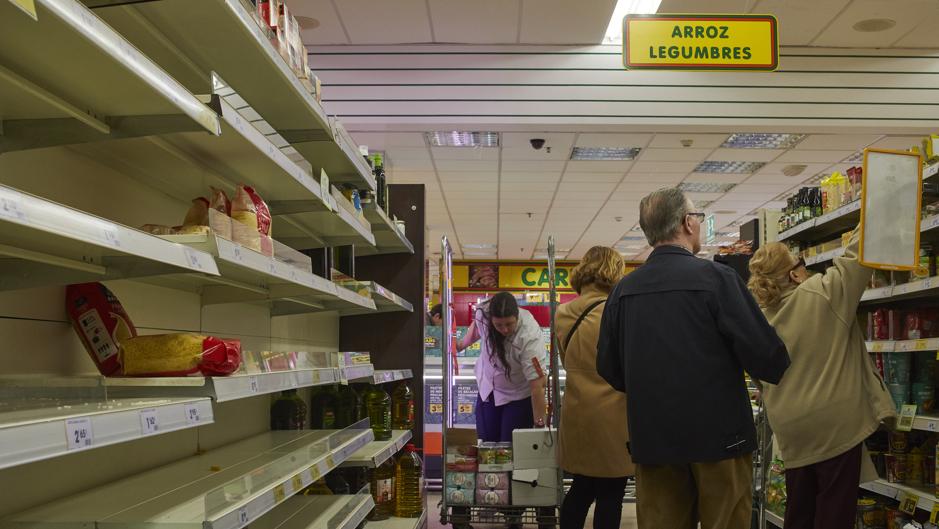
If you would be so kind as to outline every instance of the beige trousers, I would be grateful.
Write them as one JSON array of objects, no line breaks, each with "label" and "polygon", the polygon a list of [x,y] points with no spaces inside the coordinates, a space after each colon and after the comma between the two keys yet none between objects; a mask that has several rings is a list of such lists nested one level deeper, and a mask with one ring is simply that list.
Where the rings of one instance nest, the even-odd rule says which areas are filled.
[{"label": "beige trousers", "polygon": [[751,525],[752,499],[752,456],[748,454],[736,458],[710,463],[697,463],[677,465],[637,465],[637,515],[639,529],[695,529],[700,521],[701,529],[749,529]]}]

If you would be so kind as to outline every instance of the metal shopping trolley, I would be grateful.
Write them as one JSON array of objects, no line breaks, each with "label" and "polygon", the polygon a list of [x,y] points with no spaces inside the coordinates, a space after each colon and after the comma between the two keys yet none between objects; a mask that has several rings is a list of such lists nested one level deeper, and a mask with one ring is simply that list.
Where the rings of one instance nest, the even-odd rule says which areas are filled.
[{"label": "metal shopping trolley", "polygon": [[[564,473],[556,464],[550,476],[521,470],[512,472],[512,486],[551,487],[555,501],[549,505],[508,505],[504,506],[476,505],[474,490],[470,503],[455,505],[448,501],[447,485],[449,472],[447,462],[448,432],[453,427],[454,419],[451,403],[453,398],[453,341],[455,337],[453,322],[452,306],[453,300],[452,249],[447,238],[442,237],[441,288],[441,301],[443,309],[443,326],[446,331],[442,333],[442,355],[443,386],[442,399],[444,414],[442,431],[443,465],[442,496],[440,506],[440,524],[452,524],[457,527],[475,524],[535,525],[544,528],[558,527],[560,507],[564,496]],[[553,235],[548,237],[548,267],[550,282],[550,320],[551,334],[549,354],[550,369],[547,391],[547,399],[550,411],[545,444],[553,450],[558,442],[558,428],[560,420],[560,399],[559,358],[555,338],[555,316],[558,300],[555,281],[555,244]]]}]

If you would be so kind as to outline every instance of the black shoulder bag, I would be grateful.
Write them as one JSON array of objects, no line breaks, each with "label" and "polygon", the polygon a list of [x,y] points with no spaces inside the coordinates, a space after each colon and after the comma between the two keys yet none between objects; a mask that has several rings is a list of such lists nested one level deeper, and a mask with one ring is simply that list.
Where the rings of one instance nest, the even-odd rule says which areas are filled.
[{"label": "black shoulder bag", "polygon": [[603,303],[607,301],[607,299],[601,299],[596,301],[587,307],[580,316],[572,327],[564,342],[564,350],[566,351],[571,340],[573,336],[584,319],[598,306]]}]

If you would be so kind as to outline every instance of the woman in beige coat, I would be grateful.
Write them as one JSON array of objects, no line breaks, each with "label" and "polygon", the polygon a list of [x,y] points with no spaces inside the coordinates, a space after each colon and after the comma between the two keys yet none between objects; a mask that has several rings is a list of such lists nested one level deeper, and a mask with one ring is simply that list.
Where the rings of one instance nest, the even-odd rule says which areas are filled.
[{"label": "woman in beige coat", "polygon": [[897,417],[894,404],[866,349],[864,336],[856,318],[857,308],[873,272],[858,262],[858,235],[855,231],[843,258],[837,258],[825,274],[809,275],[802,260],[792,256],[784,244],[772,243],[759,249],[751,259],[749,288],[789,351],[792,364],[778,385],[764,384],[763,395],[769,421],[786,467],[787,507],[784,524],[786,529],[853,527],[862,461],[862,443],[885,419]]},{"label": "woman in beige coat", "polygon": [[561,410],[560,435],[560,463],[562,468],[573,475],[573,484],[561,508],[561,529],[582,529],[590,506],[596,501],[594,529],[619,528],[627,475],[635,474],[627,448],[626,399],[624,394],[615,390],[598,375],[596,366],[597,344],[603,306],[611,290],[624,275],[625,267],[621,256],[611,248],[595,246],[589,250],[572,273],[571,282],[579,297],[560,306],[556,315],[556,331],[561,357],[566,373],[566,381]]}]

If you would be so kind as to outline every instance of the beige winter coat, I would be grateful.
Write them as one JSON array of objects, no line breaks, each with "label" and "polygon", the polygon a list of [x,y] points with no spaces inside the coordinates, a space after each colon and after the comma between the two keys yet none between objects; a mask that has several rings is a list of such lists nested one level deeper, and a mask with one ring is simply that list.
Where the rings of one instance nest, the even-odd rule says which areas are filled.
[{"label": "beige winter coat", "polygon": [[571,473],[594,477],[619,477],[635,475],[635,469],[627,449],[628,435],[626,419],[626,395],[616,391],[598,375],[596,365],[598,335],[604,304],[596,306],[581,323],[565,351],[563,345],[574,324],[586,308],[598,300],[605,300],[609,294],[589,285],[583,288],[580,297],[559,306],[556,316],[556,330],[562,362],[566,372],[566,382],[561,411],[560,436],[560,463],[563,469]]},{"label": "beige winter coat", "polygon": [[804,467],[842,454],[860,443],[878,428],[880,422],[897,416],[894,404],[866,348],[864,336],[856,318],[859,301],[873,273],[858,263],[858,234],[855,233],[843,257],[834,259],[834,265],[823,275],[816,275],[786,293],[777,308],[764,311],[767,318],[787,347],[792,363],[778,385],[765,384],[763,395],[769,421],[787,468]]}]

